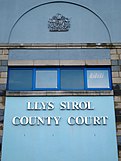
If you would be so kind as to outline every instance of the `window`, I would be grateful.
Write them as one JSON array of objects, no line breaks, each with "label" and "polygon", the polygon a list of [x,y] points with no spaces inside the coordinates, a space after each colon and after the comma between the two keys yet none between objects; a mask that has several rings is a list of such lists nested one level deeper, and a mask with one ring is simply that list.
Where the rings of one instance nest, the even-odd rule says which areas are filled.
[{"label": "window", "polygon": [[32,69],[17,69],[11,68],[9,71],[9,77],[8,86],[9,90],[32,90]]},{"label": "window", "polygon": [[14,68],[10,67],[9,70],[8,84],[7,86],[8,90],[109,90],[112,88],[111,85],[111,72],[109,67],[104,68],[100,68],[72,67],[68,67],[60,68],[62,67],[52,68],[43,68],[45,67],[39,68]]},{"label": "window", "polygon": [[83,71],[84,70],[80,69],[76,68],[78,69],[61,69],[60,79],[61,89],[76,89],[74,90],[79,89],[84,89],[84,80]]},{"label": "window", "polygon": [[57,90],[57,70],[52,69],[50,70],[51,69],[48,69],[44,70],[36,70],[36,76],[35,83],[36,81],[35,87],[36,89],[41,88],[56,88]]},{"label": "window", "polygon": [[110,82],[109,75],[109,71],[105,69],[88,69],[87,72],[87,88],[110,88],[110,83],[109,80]]}]

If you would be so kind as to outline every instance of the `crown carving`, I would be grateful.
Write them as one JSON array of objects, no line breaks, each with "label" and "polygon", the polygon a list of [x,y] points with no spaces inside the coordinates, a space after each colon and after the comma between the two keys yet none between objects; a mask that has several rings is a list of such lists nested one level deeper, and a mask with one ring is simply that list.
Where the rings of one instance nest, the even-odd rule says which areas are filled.
[{"label": "crown carving", "polygon": [[57,13],[57,14],[48,20],[48,28],[50,32],[64,32],[69,31],[70,26],[70,22],[69,18],[67,18],[59,13]]}]

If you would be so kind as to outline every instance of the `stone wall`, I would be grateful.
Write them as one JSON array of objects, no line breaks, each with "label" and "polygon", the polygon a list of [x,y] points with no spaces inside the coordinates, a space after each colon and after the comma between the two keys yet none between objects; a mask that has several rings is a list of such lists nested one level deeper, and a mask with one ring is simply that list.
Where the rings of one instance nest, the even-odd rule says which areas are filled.
[{"label": "stone wall", "polygon": [[[119,161],[121,161],[121,45],[118,45],[120,46],[114,48],[110,50],[111,56],[112,74],[113,89],[114,93],[114,101],[116,116],[117,135],[118,147]],[[2,143],[2,139],[3,123],[4,109],[5,105],[6,87],[7,80],[8,62],[8,54],[7,45],[6,48],[2,49],[0,49],[0,144]],[[94,49],[94,46],[93,47]]]},{"label": "stone wall", "polygon": [[118,149],[119,151],[119,161],[121,161],[121,49],[112,49],[111,52],[111,56],[112,72],[112,79],[113,83],[114,97],[115,110],[116,114],[116,118],[117,132]]},{"label": "stone wall", "polygon": [[6,50],[0,50],[0,150],[1,152],[2,137],[3,127],[4,113],[5,101],[5,97],[6,87],[7,79],[8,63],[8,50],[4,49]]}]

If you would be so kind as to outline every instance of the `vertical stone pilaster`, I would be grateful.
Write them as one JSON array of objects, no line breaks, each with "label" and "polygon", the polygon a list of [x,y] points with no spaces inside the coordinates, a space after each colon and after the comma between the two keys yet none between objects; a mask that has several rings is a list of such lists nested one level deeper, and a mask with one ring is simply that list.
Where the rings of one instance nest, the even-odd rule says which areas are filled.
[{"label": "vertical stone pilaster", "polygon": [[0,50],[0,150],[1,148],[2,140],[3,126],[4,116],[5,100],[6,87],[7,79],[8,63],[8,50],[4,49],[6,50]]},{"label": "vertical stone pilaster", "polygon": [[114,101],[116,116],[116,120],[117,132],[117,136],[118,148],[119,160],[121,160],[121,49],[112,49],[111,52],[111,58],[112,74],[113,87],[114,93]]}]

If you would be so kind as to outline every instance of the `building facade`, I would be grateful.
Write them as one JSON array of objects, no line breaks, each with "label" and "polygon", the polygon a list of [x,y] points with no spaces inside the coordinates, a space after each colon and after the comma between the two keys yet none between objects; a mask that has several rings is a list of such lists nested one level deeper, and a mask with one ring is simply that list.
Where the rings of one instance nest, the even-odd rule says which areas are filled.
[{"label": "building facade", "polygon": [[114,1],[115,0],[97,2],[91,1],[89,2],[84,0],[66,1],[27,1],[11,0],[13,1],[1,0],[0,45],[0,119],[1,123],[0,129],[2,156],[2,161],[8,161],[33,160],[37,161],[40,159],[50,161],[59,159],[60,161],[69,160],[74,160],[79,161],[80,157],[84,161],[110,160],[114,161],[121,160],[121,84],[121,28],[121,13],[120,0]]}]

